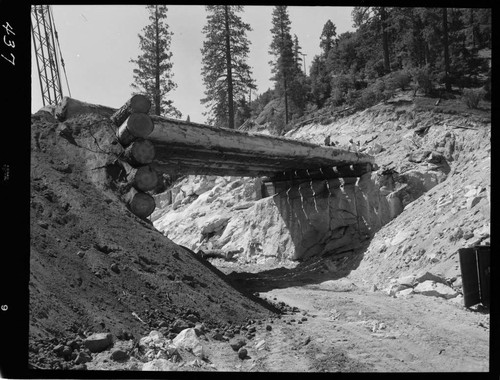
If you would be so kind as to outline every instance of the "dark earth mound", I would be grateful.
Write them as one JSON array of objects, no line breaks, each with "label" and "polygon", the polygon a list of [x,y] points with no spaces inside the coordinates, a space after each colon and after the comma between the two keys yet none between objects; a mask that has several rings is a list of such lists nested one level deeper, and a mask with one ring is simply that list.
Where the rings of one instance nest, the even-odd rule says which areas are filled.
[{"label": "dark earth mound", "polygon": [[233,287],[215,271],[208,270],[188,251],[176,245],[154,228],[149,221],[140,219],[128,211],[124,203],[120,200],[113,163],[119,153],[112,125],[108,118],[92,114],[78,117],[60,123],[47,112],[41,111],[32,116],[30,227],[29,333],[30,343],[47,339],[54,339],[62,341],[93,332],[110,332],[115,336],[140,337],[154,328],[163,328],[164,333],[170,331],[176,319],[183,319],[191,314],[199,321],[214,326],[267,317],[273,313],[266,306],[255,302]]}]

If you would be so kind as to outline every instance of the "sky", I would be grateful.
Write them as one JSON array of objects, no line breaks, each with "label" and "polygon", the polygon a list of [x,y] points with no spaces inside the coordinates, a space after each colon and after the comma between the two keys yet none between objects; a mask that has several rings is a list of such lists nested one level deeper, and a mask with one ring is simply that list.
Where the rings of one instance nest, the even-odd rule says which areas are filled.
[{"label": "sky", "polygon": [[[144,5],[52,5],[55,26],[68,80],[69,92],[62,68],[60,73],[64,95],[86,102],[116,108],[120,107],[131,97],[134,64],[129,61],[140,54],[138,35],[148,23],[148,14]],[[178,87],[168,95],[185,120],[189,114],[191,122],[206,123],[205,108],[200,102],[204,95],[204,88],[201,76],[201,48],[205,37],[201,30],[206,24],[207,14],[203,5],[169,5],[167,15],[167,22],[173,34],[171,42],[173,79]],[[329,18],[336,26],[337,34],[353,30],[351,15],[352,7],[298,6],[288,6],[292,34],[296,34],[303,52],[308,74],[312,58],[320,53],[319,40],[324,25]],[[273,6],[245,6],[244,11],[238,15],[254,29],[246,34],[251,43],[247,63],[251,66],[259,94],[273,87],[269,62],[272,58],[268,53],[271,40],[272,14]],[[32,101],[31,109],[34,113],[43,106],[35,58],[32,49]]]}]

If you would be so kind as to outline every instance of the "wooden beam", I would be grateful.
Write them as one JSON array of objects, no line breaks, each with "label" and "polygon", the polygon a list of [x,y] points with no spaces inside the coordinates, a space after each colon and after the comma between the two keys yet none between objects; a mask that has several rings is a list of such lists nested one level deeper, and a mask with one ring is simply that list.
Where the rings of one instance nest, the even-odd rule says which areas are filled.
[{"label": "wooden beam", "polygon": [[250,155],[233,153],[229,154],[224,154],[214,151],[202,151],[195,149],[189,149],[187,148],[179,150],[174,147],[168,148],[155,145],[156,156],[154,161],[165,165],[169,164],[175,166],[181,164],[186,167],[186,165],[203,168],[226,168],[229,172],[233,168],[245,168],[250,172],[258,171],[273,174],[282,167],[293,167],[293,163],[289,163],[277,161],[277,158],[262,158],[256,159]]},{"label": "wooden beam", "polygon": [[[231,152],[225,153],[203,149],[197,149],[181,148],[176,146],[156,145],[156,154],[154,162],[158,171],[168,174],[174,174],[178,171],[187,174],[237,175],[250,176],[269,176],[269,181],[274,181],[303,179],[307,180],[346,177],[358,177],[376,168],[375,164],[370,163],[347,165],[332,167],[318,167],[319,163],[315,160],[307,161],[299,161],[294,158],[286,158],[261,155],[257,157],[247,152],[241,154]],[[315,169],[306,169],[311,167]]]},{"label": "wooden beam", "polygon": [[[154,145],[156,153],[155,162],[159,166],[159,171],[172,173],[178,170],[186,174],[197,174],[239,175],[243,172],[247,176],[273,176],[286,171],[297,170],[312,171],[317,170],[319,178],[324,178],[319,171],[339,165],[365,165],[374,163],[374,157],[363,153],[357,153],[288,138],[279,137],[224,128],[218,128],[206,125],[182,121],[153,115],[155,128],[148,138]],[[340,176],[336,174],[331,177]]]},{"label": "wooden beam", "polygon": [[256,154],[250,151],[233,151],[217,149],[210,149],[194,146],[187,146],[160,144],[154,141],[156,156],[156,160],[166,163],[170,161],[186,160],[197,160],[215,162],[238,162],[246,165],[250,167],[264,167],[269,168],[268,172],[280,172],[292,170],[307,170],[314,171],[324,167],[325,160],[321,158],[315,157],[305,160],[299,157],[275,155],[270,152],[266,154]]},{"label": "wooden beam", "polygon": [[297,161],[305,160],[314,161],[322,166],[334,166],[343,164],[366,163],[374,163],[374,157],[363,153],[350,152],[334,147],[328,147],[294,139],[261,134],[223,128],[218,128],[206,125],[182,121],[153,115],[152,117],[156,129],[147,137],[156,145],[181,146],[193,148],[199,148],[227,153],[249,154],[256,159],[261,155],[283,158],[288,158]]},{"label": "wooden beam", "polygon": [[174,175],[181,173],[184,175],[209,175],[228,176],[251,177],[260,177],[275,174],[274,169],[264,168],[249,168],[248,166],[241,163],[217,162],[216,163],[199,160],[195,161],[186,159],[174,161],[162,162],[155,159],[150,165],[153,169],[159,173]]}]

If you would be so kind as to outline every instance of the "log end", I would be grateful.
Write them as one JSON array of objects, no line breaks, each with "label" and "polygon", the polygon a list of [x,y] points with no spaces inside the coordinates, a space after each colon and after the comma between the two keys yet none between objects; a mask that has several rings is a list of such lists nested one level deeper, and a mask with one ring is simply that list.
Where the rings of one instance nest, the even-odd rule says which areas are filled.
[{"label": "log end", "polygon": [[135,113],[148,113],[151,107],[151,102],[149,98],[145,95],[143,94],[134,94],[130,100],[130,107],[132,112]]},{"label": "log end", "polygon": [[127,129],[130,133],[137,138],[144,138],[148,136],[153,131],[154,127],[153,121],[149,115],[142,113],[132,113],[128,118],[126,122]]},{"label": "log end", "polygon": [[149,191],[155,189],[158,184],[158,176],[155,170],[154,170],[149,166],[143,166],[139,168],[135,173],[134,184],[137,189],[144,191]]},{"label": "log end", "polygon": [[150,163],[154,160],[155,156],[155,149],[153,144],[151,141],[140,138],[131,144],[130,151],[131,158],[135,164],[140,165],[146,165]]},{"label": "log end", "polygon": [[156,207],[154,198],[150,195],[142,192],[137,192],[133,197],[128,204],[129,210],[137,216],[144,219],[151,215]]}]

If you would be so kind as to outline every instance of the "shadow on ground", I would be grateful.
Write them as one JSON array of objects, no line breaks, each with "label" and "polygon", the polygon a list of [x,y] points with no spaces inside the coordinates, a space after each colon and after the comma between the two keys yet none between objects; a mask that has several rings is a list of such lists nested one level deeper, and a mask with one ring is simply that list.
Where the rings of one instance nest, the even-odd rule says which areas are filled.
[{"label": "shadow on ground", "polygon": [[331,256],[313,257],[300,263],[295,268],[288,268],[282,267],[255,273],[245,272],[232,272],[226,276],[232,285],[241,291],[243,289],[247,292],[265,292],[275,289],[316,284],[331,280],[337,280],[347,276],[350,272],[358,267],[364,257],[364,253],[371,242],[367,239],[358,249],[337,254]]},{"label": "shadow on ground", "polygon": [[245,285],[233,280],[218,269],[207,260],[202,258],[191,250],[184,246],[180,246],[199,262],[208,269],[218,276],[224,281],[237,290],[242,294],[248,298],[264,307],[270,311],[274,313],[280,313],[280,310],[273,305],[261,298],[256,296],[253,294],[254,290],[248,289]]}]

